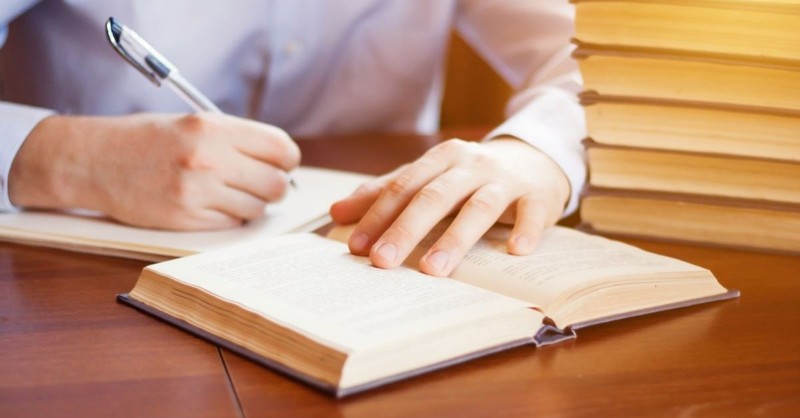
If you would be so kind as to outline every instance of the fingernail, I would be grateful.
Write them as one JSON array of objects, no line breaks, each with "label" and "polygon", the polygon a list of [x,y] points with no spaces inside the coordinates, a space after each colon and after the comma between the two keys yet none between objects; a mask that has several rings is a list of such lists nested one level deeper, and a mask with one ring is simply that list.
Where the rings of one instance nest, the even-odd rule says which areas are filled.
[{"label": "fingernail", "polygon": [[519,235],[514,239],[515,246],[518,251],[524,251],[530,248],[530,239],[527,237],[523,235]]},{"label": "fingernail", "polygon": [[444,273],[446,268],[449,260],[449,254],[444,251],[438,250],[426,256],[426,262],[431,265],[440,272]]},{"label": "fingernail", "polygon": [[376,254],[388,262],[394,262],[397,256],[397,250],[396,246],[390,243],[384,243],[377,246]]},{"label": "fingernail", "polygon": [[294,181],[292,176],[289,172],[283,171],[281,171],[282,176],[284,179],[285,183],[289,186],[295,187],[294,186]]},{"label": "fingernail", "polygon": [[351,196],[356,196],[365,194],[370,190],[369,187],[365,184],[363,184],[359,186],[351,193]]},{"label": "fingernail", "polygon": [[350,242],[351,247],[357,252],[363,252],[367,250],[368,243],[369,239],[365,233],[360,233],[354,236],[353,236]]}]

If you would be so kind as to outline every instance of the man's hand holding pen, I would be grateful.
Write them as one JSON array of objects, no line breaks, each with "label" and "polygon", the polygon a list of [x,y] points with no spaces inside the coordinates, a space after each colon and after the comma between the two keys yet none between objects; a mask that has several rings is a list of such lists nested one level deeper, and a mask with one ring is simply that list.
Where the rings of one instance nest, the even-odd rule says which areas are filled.
[{"label": "man's hand holding pen", "polygon": [[86,116],[54,115],[41,120],[29,134],[16,156],[8,178],[9,199],[17,207],[50,209],[79,208],[99,211],[121,222],[147,228],[178,230],[207,230],[233,227],[265,215],[265,204],[281,199],[292,182],[288,172],[299,164],[300,151],[287,133],[277,127],[224,114],[207,98],[182,77],[177,69],[134,32],[110,18],[106,26],[106,34],[110,43],[124,59],[157,86],[168,85],[198,113],[189,115],[139,114],[124,116]]},{"label": "man's hand holding pen", "polygon": [[[127,62],[157,87],[168,86],[195,111],[222,114],[223,112],[208,98],[198,89],[182,76],[177,67],[169,61],[147,42],[135,32],[110,16],[106,23],[106,37],[113,49]],[[291,186],[296,187],[295,183],[291,176],[287,174],[286,179]]]},{"label": "man's hand holding pen", "polygon": [[217,229],[235,226],[263,215],[266,203],[281,199],[288,188],[288,172],[299,164],[300,154],[296,145],[284,131],[272,126],[227,115],[203,112],[184,116],[151,114],[108,117],[52,116],[40,122],[22,146],[10,174],[10,198],[16,206],[46,208],[77,207],[100,211],[122,222],[142,227],[179,230]]}]

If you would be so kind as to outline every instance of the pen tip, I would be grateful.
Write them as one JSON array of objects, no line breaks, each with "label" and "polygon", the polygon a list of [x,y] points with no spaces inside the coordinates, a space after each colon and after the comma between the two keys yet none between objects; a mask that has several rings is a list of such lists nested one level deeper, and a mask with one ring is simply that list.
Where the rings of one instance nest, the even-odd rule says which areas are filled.
[{"label": "pen tip", "polygon": [[119,24],[113,17],[109,17],[108,22],[108,28],[109,26],[111,32],[115,39],[119,42],[122,32],[122,25]]}]

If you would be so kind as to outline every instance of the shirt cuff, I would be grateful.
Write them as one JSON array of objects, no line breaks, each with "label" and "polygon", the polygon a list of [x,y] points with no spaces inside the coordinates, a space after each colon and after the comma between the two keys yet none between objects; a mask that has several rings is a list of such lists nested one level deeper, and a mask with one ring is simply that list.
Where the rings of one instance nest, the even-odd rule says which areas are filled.
[{"label": "shirt cuff", "polygon": [[486,136],[485,141],[504,136],[511,136],[526,142],[554,160],[567,176],[571,189],[570,198],[563,215],[568,216],[578,208],[580,193],[585,184],[587,172],[584,148],[582,142],[586,135],[584,113],[575,96],[571,94],[555,88],[542,90],[520,110]]},{"label": "shirt cuff", "polygon": [[51,110],[0,101],[0,211],[15,211],[19,210],[10,201],[8,190],[8,180],[12,164],[23,142],[38,123],[45,118],[55,113]]}]

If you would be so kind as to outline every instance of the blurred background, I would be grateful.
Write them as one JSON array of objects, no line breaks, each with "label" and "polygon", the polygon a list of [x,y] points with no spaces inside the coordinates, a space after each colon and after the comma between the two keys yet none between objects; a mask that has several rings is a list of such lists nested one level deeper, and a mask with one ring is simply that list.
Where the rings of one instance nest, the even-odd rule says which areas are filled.
[{"label": "blurred background", "polygon": [[512,92],[511,87],[495,73],[457,34],[453,34],[449,53],[441,123],[442,129],[472,128],[476,127],[489,129],[500,123],[504,118],[503,113],[504,107]]}]

